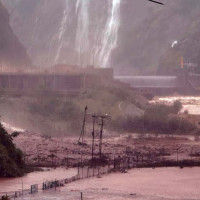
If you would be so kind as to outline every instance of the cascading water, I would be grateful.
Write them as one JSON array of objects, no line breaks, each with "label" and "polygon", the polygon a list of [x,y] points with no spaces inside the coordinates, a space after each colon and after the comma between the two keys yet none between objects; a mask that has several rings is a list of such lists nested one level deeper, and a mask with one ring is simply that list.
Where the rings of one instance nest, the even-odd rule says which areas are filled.
[{"label": "cascading water", "polygon": [[78,53],[78,65],[81,66],[85,66],[89,64],[88,61],[89,63],[89,6],[90,0],[77,0],[76,7],[76,14],[78,17],[77,28],[76,39],[75,48]]},{"label": "cascading water", "polygon": [[112,51],[113,50],[117,47],[118,37],[118,31],[120,24],[120,8],[121,0],[110,0],[108,6],[108,16],[107,23],[103,32],[102,38],[101,40],[101,44],[96,53],[98,60],[99,65],[104,68],[109,66],[110,65],[110,58]]},{"label": "cascading water", "polygon": [[67,25],[68,16],[69,10],[69,3],[68,1],[70,0],[65,0],[65,9],[63,13],[63,20],[62,18],[60,29],[58,33],[59,33],[58,36],[58,46],[57,53],[55,59],[55,63],[57,63],[59,59],[60,55],[63,45],[64,41],[63,42],[63,37],[65,33]]},{"label": "cascading water", "polygon": [[[76,49],[79,53],[78,62],[80,66],[85,66],[90,64],[94,64],[100,67],[106,68],[110,66],[110,57],[113,50],[117,47],[118,37],[118,31],[120,23],[120,6],[121,0],[109,0],[108,2],[107,9],[105,15],[106,15],[106,20],[102,20],[105,16],[101,16],[98,23],[91,29],[89,25],[89,21],[93,19],[90,18],[89,12],[90,0],[77,0],[76,10],[78,17],[78,22],[76,40]],[[92,31],[93,35],[93,41],[89,40],[89,32]],[[101,23],[104,22],[104,24]]]},{"label": "cascading water", "polygon": [[[41,1],[35,0],[28,1],[22,0],[15,1],[16,8],[13,7],[13,0],[3,0],[10,10],[10,14],[14,10],[16,14],[13,17],[12,22],[13,26],[16,30],[17,35],[24,44],[35,65],[44,65],[46,66],[54,64],[63,63],[85,67],[88,65],[93,65],[97,67],[111,67],[111,55],[113,51],[117,46],[118,42],[118,35],[120,23],[120,10],[121,0],[61,0],[57,1],[51,0],[45,0]],[[19,31],[15,22],[15,18],[19,19],[19,24],[23,24]],[[24,8],[28,8],[32,11],[27,13]],[[32,31],[26,27],[32,27]],[[25,21],[24,16],[28,16]]]}]

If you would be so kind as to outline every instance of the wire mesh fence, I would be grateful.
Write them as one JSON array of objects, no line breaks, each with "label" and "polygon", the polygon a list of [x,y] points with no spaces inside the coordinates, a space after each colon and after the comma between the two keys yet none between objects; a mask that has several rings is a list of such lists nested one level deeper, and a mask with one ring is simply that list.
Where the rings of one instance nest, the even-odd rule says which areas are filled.
[{"label": "wire mesh fence", "polygon": [[19,197],[26,195],[33,194],[43,191],[54,189],[56,190],[56,188],[64,186],[66,184],[68,184],[79,180],[102,175],[107,173],[111,172],[111,170],[114,166],[111,167],[111,165],[108,165],[104,166],[97,166],[93,167],[87,166],[77,167],[77,174],[74,176],[69,178],[58,180],[56,180],[44,182],[40,185],[38,184],[34,184],[30,186],[30,189],[26,189],[26,190],[23,189],[16,191],[4,193],[0,193],[0,199],[7,197],[10,199],[16,199]]},{"label": "wire mesh fence", "polygon": [[[2,196],[7,196],[11,199],[15,199],[18,197],[25,195],[39,193],[37,192],[53,189],[64,186],[66,184],[77,181],[81,179],[84,179],[110,173],[113,171],[119,171],[123,173],[124,172],[128,169],[139,167],[168,166],[175,166],[180,164],[180,162],[174,161],[160,160],[159,157],[156,157],[150,154],[148,155],[136,154],[133,156],[122,157],[118,156],[112,160],[108,160],[107,164],[103,165],[98,165],[86,166],[85,167],[83,163],[79,163],[77,169],[77,173],[75,176],[68,178],[60,180],[55,180],[44,182],[40,185],[39,184],[35,184],[30,186],[30,189],[25,190],[21,190],[7,193],[0,193],[0,200]],[[171,163],[166,163],[166,162],[170,162]]]}]

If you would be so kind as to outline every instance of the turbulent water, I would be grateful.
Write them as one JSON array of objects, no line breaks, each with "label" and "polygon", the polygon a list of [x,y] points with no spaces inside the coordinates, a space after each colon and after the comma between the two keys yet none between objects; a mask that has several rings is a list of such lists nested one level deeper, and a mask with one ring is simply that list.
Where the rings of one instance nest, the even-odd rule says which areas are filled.
[{"label": "turbulent water", "polygon": [[[74,28],[74,24],[76,24],[74,38],[70,38],[75,41],[74,48],[76,56],[75,60],[77,65],[84,67],[88,65],[94,65],[102,67],[106,67],[110,66],[110,57],[113,50],[117,47],[118,31],[120,23],[120,8],[121,0],[109,0],[103,4],[101,3],[95,3],[91,0],[81,0],[73,1],[73,3],[69,0],[65,0],[64,10],[62,15],[62,19],[60,25],[57,36],[58,44],[54,62],[56,63],[60,62],[61,54],[63,47],[70,46],[71,39],[66,35],[69,30]],[[95,16],[92,12],[91,14],[91,9],[95,9],[98,11]],[[74,21],[73,20],[71,16],[75,16]],[[74,10],[70,12],[71,8],[75,9]],[[105,4],[107,5],[105,8]]]},{"label": "turbulent water", "polygon": [[[29,189],[30,189],[30,186],[34,184],[39,184],[40,188],[42,187],[42,183],[48,181],[61,180],[59,179],[69,178],[77,174],[77,170],[75,169],[67,169],[67,170],[64,168],[59,168],[55,169],[52,169],[48,171],[38,172],[33,172],[28,174],[23,177],[17,178],[0,178],[0,194],[10,192],[18,191],[22,190],[22,186],[24,190]],[[23,183],[23,187],[22,185]]]},{"label": "turbulent water", "polygon": [[82,180],[81,181],[66,185],[66,187],[62,188],[56,192],[54,191],[50,191],[37,195],[24,197],[19,199],[34,200],[50,200],[48,199],[66,200],[68,199],[73,200],[80,199],[80,192],[83,192],[83,199],[92,200],[94,199],[99,200],[133,200],[131,199],[143,200],[196,200],[200,199],[199,185],[200,183],[200,168],[186,168],[182,169],[178,168],[160,168],[156,169],[137,169],[131,170],[125,174],[119,173],[115,173],[103,176],[102,178],[94,178]]},{"label": "turbulent water", "polygon": [[[110,66],[110,57],[112,52],[117,46],[118,31],[120,23],[120,6],[121,0],[107,0],[107,7],[101,6],[104,4],[100,5],[100,10],[97,11],[101,14],[98,16],[91,16],[90,11],[92,4],[91,0],[77,0],[76,5],[77,25],[76,37],[75,46],[76,52],[78,52],[78,66],[94,65],[102,67],[106,67]],[[91,27],[90,24],[91,22],[95,24]],[[95,5],[97,10],[98,3]],[[95,21],[93,22],[92,21],[95,19]]]},{"label": "turbulent water", "polygon": [[[118,45],[119,31],[121,15],[121,0],[61,0],[57,1],[51,0],[28,0],[19,0],[14,2],[10,0],[3,0],[11,15],[11,25],[23,44],[27,47],[28,52],[35,64],[48,65],[63,63],[78,65],[82,67],[93,65],[104,68],[111,66],[111,57],[112,53]],[[20,29],[18,29],[17,23],[20,23]]]},{"label": "turbulent water", "polygon": [[108,11],[108,17],[105,28],[104,27],[101,40],[101,44],[99,45],[98,46],[98,50],[95,55],[99,55],[97,61],[98,59],[98,65],[105,67],[109,64],[110,66],[109,60],[112,50],[116,48],[117,47],[118,35],[118,31],[120,23],[120,6],[121,0],[111,0],[113,1],[109,1],[107,13]]}]

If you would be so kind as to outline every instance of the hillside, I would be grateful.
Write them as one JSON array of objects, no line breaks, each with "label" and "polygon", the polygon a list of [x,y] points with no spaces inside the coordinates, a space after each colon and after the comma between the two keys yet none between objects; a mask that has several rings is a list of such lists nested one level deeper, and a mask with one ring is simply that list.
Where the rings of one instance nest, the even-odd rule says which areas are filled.
[{"label": "hillside", "polygon": [[[122,45],[121,52],[119,51],[116,55],[119,61],[122,60],[122,52],[125,52],[129,55],[130,59],[127,59],[125,67],[129,71],[133,73],[137,73],[150,74],[155,74],[158,68],[161,73],[169,73],[169,68],[172,68],[180,66],[180,56],[184,51],[183,55],[192,62],[196,62],[196,61],[200,47],[196,37],[194,37],[198,35],[200,29],[199,25],[200,13],[200,1],[196,0],[191,1],[185,0],[168,0],[162,1],[166,5],[153,7],[146,17],[140,23],[137,27],[133,28],[131,26],[129,35],[126,37],[130,39],[124,41]],[[172,49],[171,46],[174,40],[178,40],[178,44]],[[131,24],[131,19],[127,20],[127,24]],[[134,68],[130,67],[134,62]],[[122,71],[123,74],[124,67]]]},{"label": "hillside", "polygon": [[0,67],[1,69],[14,68],[14,67],[21,68],[30,64],[30,61],[26,53],[26,52],[25,48],[21,45],[17,38],[14,34],[9,24],[9,15],[7,11],[0,1]]},{"label": "hillside", "polygon": [[185,5],[185,12],[188,16],[187,20],[181,22],[184,26],[185,30],[182,33],[179,38],[178,44],[173,48],[169,48],[166,53],[160,60],[160,68],[161,73],[166,73],[167,70],[170,74],[172,72],[174,68],[180,67],[180,58],[183,57],[184,59],[184,63],[194,63],[198,65],[198,66],[195,70],[198,74],[200,70],[200,43],[199,39],[200,31],[200,3],[199,1],[195,1],[189,2],[187,1],[183,2]]},{"label": "hillside", "polygon": [[116,85],[108,86],[106,87],[99,85],[98,88],[70,95],[64,95],[58,92],[48,90],[44,88],[40,88],[40,90],[34,91],[31,96],[27,95],[11,95],[8,93],[1,94],[3,98],[0,99],[0,107],[2,118],[2,120],[17,127],[21,127],[22,129],[50,136],[60,136],[79,135],[82,126],[82,122],[84,114],[84,109],[87,104],[88,109],[87,112],[89,114],[87,122],[90,126],[92,114],[100,115],[107,114],[114,120],[120,116],[124,118],[128,115],[140,116],[147,105],[147,99],[130,88],[121,88]]}]

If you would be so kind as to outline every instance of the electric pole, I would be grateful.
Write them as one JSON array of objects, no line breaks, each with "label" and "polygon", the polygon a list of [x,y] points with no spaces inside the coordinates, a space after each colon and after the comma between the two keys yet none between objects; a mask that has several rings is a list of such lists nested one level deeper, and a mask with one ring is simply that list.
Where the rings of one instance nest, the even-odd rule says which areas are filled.
[{"label": "electric pole", "polygon": [[85,132],[85,123],[86,119],[87,109],[88,109],[86,105],[85,110],[83,122],[81,133],[79,138],[78,143],[81,144],[80,140],[82,139],[82,143],[83,145],[83,140]]},{"label": "electric pole", "polygon": [[101,160],[102,156],[102,146],[103,132],[104,124],[105,116],[101,116],[101,122],[100,126],[101,126],[100,130],[100,134],[99,147],[99,157]]},{"label": "electric pole", "polygon": [[95,135],[94,137],[95,133],[95,125],[97,116],[95,114],[92,116],[93,120],[93,125],[92,138],[92,161],[94,157],[94,139]]}]

